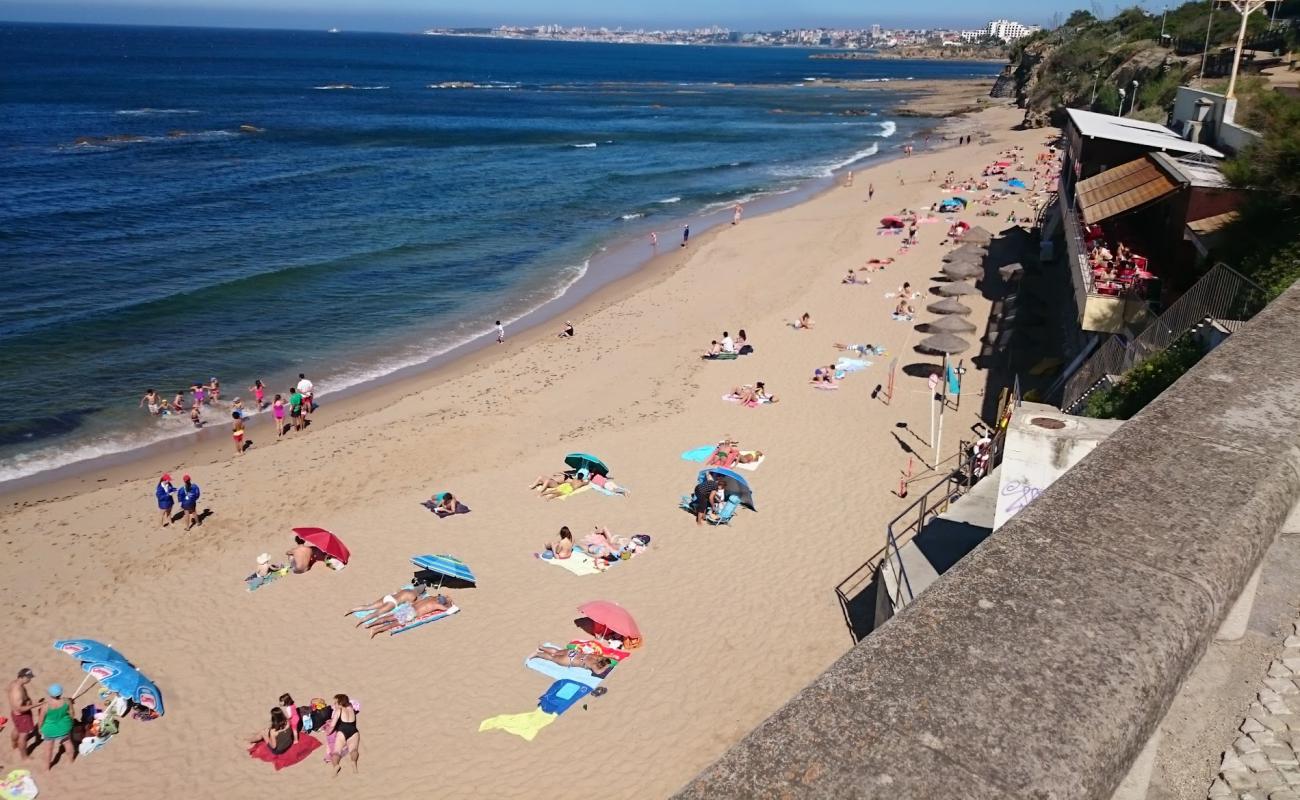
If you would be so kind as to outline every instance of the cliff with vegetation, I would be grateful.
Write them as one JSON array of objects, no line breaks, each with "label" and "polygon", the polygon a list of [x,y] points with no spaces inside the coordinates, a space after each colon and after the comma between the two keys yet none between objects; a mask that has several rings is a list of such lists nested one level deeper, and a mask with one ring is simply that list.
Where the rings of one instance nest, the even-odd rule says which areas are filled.
[{"label": "cliff with vegetation", "polygon": [[[1134,80],[1138,82],[1136,105],[1139,115],[1163,120],[1165,111],[1172,103],[1177,87],[1198,75],[1207,34],[1211,53],[1234,40],[1240,18],[1229,10],[1212,11],[1208,2],[1189,2],[1163,15],[1150,14],[1135,6],[1103,21],[1087,11],[1076,11],[1056,29],[1039,32],[1016,43],[1009,56],[1009,72],[1018,104],[1025,110],[1024,125],[1030,127],[1061,124],[1065,108],[1083,108],[1113,114],[1120,110],[1121,88],[1130,94]],[[1255,15],[1250,22],[1250,31],[1257,32],[1268,24],[1264,15]],[[1124,99],[1126,108],[1135,101],[1131,94]]]}]

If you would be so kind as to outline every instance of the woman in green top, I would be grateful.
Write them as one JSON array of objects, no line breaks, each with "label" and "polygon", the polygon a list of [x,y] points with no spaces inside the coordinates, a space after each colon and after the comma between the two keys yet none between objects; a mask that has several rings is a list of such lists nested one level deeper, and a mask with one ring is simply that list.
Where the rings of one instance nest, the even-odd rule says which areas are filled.
[{"label": "woman in green top", "polygon": [[304,399],[302,394],[295,388],[291,387],[291,391],[289,399],[290,411],[294,430],[299,431],[303,429],[303,405]]},{"label": "woman in green top", "polygon": [[54,762],[65,749],[68,753],[70,762],[75,760],[76,750],[72,745],[71,736],[73,725],[73,707],[71,701],[62,696],[63,692],[61,685],[55,684],[48,687],[49,698],[41,708],[40,720],[38,727],[41,736],[45,743],[47,761],[46,772],[51,769]]}]

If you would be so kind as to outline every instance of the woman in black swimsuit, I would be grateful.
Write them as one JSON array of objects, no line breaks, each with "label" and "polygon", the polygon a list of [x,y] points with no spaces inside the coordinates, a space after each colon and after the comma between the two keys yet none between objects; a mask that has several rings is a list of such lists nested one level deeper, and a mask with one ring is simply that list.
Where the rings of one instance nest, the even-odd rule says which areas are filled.
[{"label": "woman in black swimsuit", "polygon": [[250,744],[265,743],[273,755],[279,755],[290,749],[298,740],[298,732],[289,722],[283,710],[278,707],[271,709],[269,727],[264,731],[250,738]]},{"label": "woman in black swimsuit", "polygon": [[341,761],[344,753],[350,753],[350,759],[353,765],[354,773],[358,772],[359,747],[360,743],[359,731],[356,722],[356,712],[346,694],[338,694],[334,696],[335,702],[331,734],[339,734],[343,740],[342,744],[331,756],[331,763],[334,768],[334,775],[337,776],[341,770]]}]

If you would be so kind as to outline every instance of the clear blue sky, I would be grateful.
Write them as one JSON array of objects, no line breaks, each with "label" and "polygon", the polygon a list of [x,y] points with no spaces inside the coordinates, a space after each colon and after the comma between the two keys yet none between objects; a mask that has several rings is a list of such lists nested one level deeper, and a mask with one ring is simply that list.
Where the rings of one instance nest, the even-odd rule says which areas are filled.
[{"label": "clear blue sky", "polygon": [[[723,0],[658,0],[654,2],[614,3],[591,0],[557,0],[547,3],[524,0],[478,0],[472,3],[439,0],[136,0],[0,0],[0,20],[288,28],[312,29],[333,26],[353,30],[382,31],[412,31],[427,27],[541,23],[667,27],[716,24],[735,29],[749,30],[826,25],[864,27],[877,23],[887,26],[938,27],[973,27],[997,16],[1037,24],[1046,23],[1057,10],[1064,15],[1076,8],[1089,8],[1090,0],[1001,0],[992,3],[975,0],[926,0],[909,4],[879,0]],[[1146,6],[1159,8],[1159,0],[1147,0]]]}]

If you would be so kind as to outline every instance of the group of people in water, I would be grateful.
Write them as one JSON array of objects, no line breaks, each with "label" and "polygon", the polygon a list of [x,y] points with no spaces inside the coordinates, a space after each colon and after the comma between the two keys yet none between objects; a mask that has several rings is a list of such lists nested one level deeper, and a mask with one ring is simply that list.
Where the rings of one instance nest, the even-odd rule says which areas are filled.
[{"label": "group of people in water", "polygon": [[[288,388],[285,394],[275,394],[271,402],[266,400],[267,388],[259,378],[248,389],[253,394],[257,413],[269,409],[275,422],[277,439],[282,438],[290,427],[296,431],[304,430],[314,409],[314,384],[304,373],[300,373],[298,382]],[[214,375],[208,383],[195,383],[190,386],[191,402],[187,407],[184,391],[177,391],[170,403],[153,388],[149,388],[140,400],[139,405],[147,408],[150,414],[156,416],[170,416],[184,414],[187,408],[191,423],[197,428],[203,427],[202,408],[222,403],[220,381]],[[236,397],[230,402],[231,433],[236,454],[243,455],[247,448],[246,437],[246,419],[254,412],[246,407],[241,397]],[[284,422],[287,413],[290,423]]]}]

